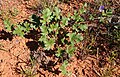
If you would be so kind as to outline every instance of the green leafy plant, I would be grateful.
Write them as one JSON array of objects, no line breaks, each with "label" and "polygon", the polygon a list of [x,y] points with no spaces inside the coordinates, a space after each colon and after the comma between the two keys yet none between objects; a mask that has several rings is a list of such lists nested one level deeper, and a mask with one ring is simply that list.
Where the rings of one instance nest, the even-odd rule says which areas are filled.
[{"label": "green leafy plant", "polygon": [[8,19],[4,20],[5,29],[8,31],[12,31],[13,26],[10,21],[11,20]]},{"label": "green leafy plant", "polygon": [[62,21],[61,27],[64,28],[67,24],[68,26],[68,22],[70,19],[66,17],[62,17],[61,23]]},{"label": "green leafy plant", "polygon": [[61,10],[57,7],[55,7],[53,14],[55,16],[55,20],[61,19],[60,18],[60,14]]},{"label": "green leafy plant", "polygon": [[42,33],[40,34],[42,35],[40,39],[39,40],[39,41],[44,42],[45,46],[45,50],[49,50],[53,48],[51,47],[54,47],[55,41],[56,40],[59,28],[59,26],[58,22],[53,22],[51,21],[55,18],[56,21],[60,19],[60,8],[59,10],[56,6],[53,13],[52,10],[51,12],[49,8],[44,9],[42,13],[43,14],[41,18],[43,19],[41,20],[40,20],[42,24],[42,26],[40,28]]},{"label": "green leafy plant", "polygon": [[72,57],[74,53],[75,49],[76,51],[76,46],[75,48],[72,44],[70,45],[68,45],[66,51],[67,52],[69,57]]},{"label": "green leafy plant", "polygon": [[69,61],[65,60],[60,68],[60,69],[65,76],[67,73],[68,73],[66,69],[68,62]]},{"label": "green leafy plant", "polygon": [[15,34],[19,36],[24,37],[25,34],[29,33],[29,32],[33,27],[34,29],[33,24],[27,23],[29,22],[25,22],[23,23],[17,24],[14,30],[13,29],[13,34]]},{"label": "green leafy plant", "polygon": [[[72,17],[70,16],[68,17],[61,15],[61,10],[57,7],[56,6],[53,10],[52,12],[49,8],[44,9],[42,13],[42,15],[40,21],[43,24],[40,27],[41,32],[41,36],[39,40],[40,41],[44,43],[44,49],[47,50],[53,49],[55,44],[57,44],[57,42],[56,42],[58,39],[58,33],[59,35],[61,31],[60,30],[60,29],[64,29],[63,30],[69,26],[69,22],[72,18],[75,22],[75,24],[74,22],[72,27],[71,25],[72,30],[76,30],[74,31],[76,32],[72,31],[74,33],[67,32],[66,30],[67,35],[66,33],[63,38],[61,38],[62,43],[67,44],[63,41],[65,41],[67,36],[69,37],[71,45],[69,46],[69,44],[65,46],[67,46],[66,48],[68,54],[70,54],[73,50],[74,52],[76,48],[74,48],[74,45],[79,42],[83,40],[83,38],[81,34],[78,32],[80,32],[79,29],[82,31],[85,31],[87,28],[88,27],[84,24],[80,24],[78,23],[84,21],[84,20],[80,15],[80,13],[75,11],[74,15]],[[31,31],[29,30],[36,28],[35,25],[31,24],[27,22],[23,22],[23,23],[18,24],[15,26],[14,27],[13,34],[20,35],[18,36],[25,37],[23,36]],[[7,20],[3,22],[6,24],[6,28],[11,31],[12,31],[11,27],[12,27],[9,21]],[[67,48],[69,48],[69,47],[73,47],[72,50],[68,51]],[[56,48],[60,48],[58,44]],[[39,30],[39,25],[38,28]]]},{"label": "green leafy plant", "polygon": [[93,22],[94,18],[94,17],[91,13],[89,19],[90,20],[92,20]]},{"label": "green leafy plant", "polygon": [[70,76],[71,74],[72,73],[66,70],[66,69],[68,65],[68,61],[66,60],[65,60],[60,68],[60,70],[63,72],[61,73],[67,76]]},{"label": "green leafy plant", "polygon": [[20,26],[22,25],[17,25],[17,26],[13,32],[13,34],[17,34],[19,36],[24,37],[24,27]]},{"label": "green leafy plant", "polygon": [[[63,52],[64,51],[65,51],[64,53],[68,55],[70,58],[73,54],[74,56],[74,51],[76,51],[77,47],[74,45],[82,41],[83,39],[82,32],[86,31],[87,27],[87,25],[83,23],[82,24],[79,22],[83,22],[85,21],[83,17],[82,18],[81,13],[84,14],[86,11],[82,8],[81,12],[78,11],[75,11],[74,15],[72,16],[68,16],[68,17],[61,14],[61,10],[57,7],[54,7],[54,8],[51,12],[50,8],[45,8],[42,12],[41,19],[40,17],[40,22],[39,26],[36,27],[36,26],[28,22],[23,22],[14,26],[13,33],[14,34],[19,36],[24,37],[24,35],[30,32],[30,30],[35,29],[40,29],[41,35],[38,41],[42,42],[44,45],[44,50],[55,50],[56,52],[56,56],[62,58]],[[68,72],[64,70],[67,67],[65,66],[69,63],[66,61],[64,61],[64,62],[60,69],[63,71],[63,74],[68,74]],[[75,21],[74,23],[70,24],[70,22],[71,20]],[[62,43],[65,48],[63,50],[62,47],[61,48]],[[31,74],[31,72],[28,71],[26,72]],[[8,25],[10,25],[8,21],[7,20]],[[10,26],[7,27],[10,27],[11,32],[12,31]],[[70,29],[71,30],[66,30],[66,29]],[[32,22],[34,21],[29,21]]]},{"label": "green leafy plant", "polygon": [[44,41],[45,45],[45,50],[49,50],[53,48],[51,47],[54,47],[55,41],[53,38],[48,39],[50,40],[46,40]]},{"label": "green leafy plant", "polygon": [[62,55],[62,49],[60,48],[59,47],[56,54],[54,54],[58,57],[61,57]]},{"label": "green leafy plant", "polygon": [[[83,23],[82,25],[80,22],[84,22],[84,18],[81,16],[81,12],[77,12],[76,10],[73,16],[70,16],[68,17],[61,15],[61,10],[57,7],[55,7],[52,12],[49,8],[44,9],[42,13],[41,20],[39,21],[43,24],[40,27],[41,32],[41,36],[39,40],[40,41],[44,43],[44,49],[47,50],[52,50],[57,49],[56,54],[57,57],[62,58],[63,52],[67,54],[68,54],[69,57],[72,57],[77,48],[75,45],[76,44],[82,41],[83,39],[82,33],[80,32],[86,31],[87,27],[87,25]],[[66,69],[66,67],[68,63],[67,59],[66,61],[64,61],[61,67],[60,68],[60,69],[64,75],[66,75],[70,74]],[[59,40],[61,44],[64,44],[65,48],[66,49],[62,49],[59,45],[58,42]],[[75,21],[70,27],[69,22],[70,20],[71,22],[71,20]],[[66,30],[65,29],[67,28],[71,28],[71,32]],[[83,15],[86,11],[82,9],[82,13]],[[58,35],[63,36],[62,38],[59,38]],[[63,33],[65,30],[65,34]],[[64,42],[67,41],[68,43]]]},{"label": "green leafy plant", "polygon": [[41,24],[44,25],[48,23],[52,20],[53,16],[51,15],[52,13],[49,8],[47,8],[43,10],[42,14],[43,14],[41,18],[44,20],[39,20],[43,23]]},{"label": "green leafy plant", "polygon": [[[61,56],[62,51],[60,47],[59,46],[60,45],[56,45],[58,40],[58,34],[61,34],[61,32],[60,30],[63,29],[64,31],[66,27],[67,29],[69,25],[69,21],[71,20],[75,21],[70,28],[72,28],[72,33],[68,31],[66,31],[66,34],[62,34],[63,35],[65,36],[59,40],[61,40],[61,43],[66,44],[66,48],[65,50],[68,55],[71,56],[77,48],[74,45],[83,40],[83,37],[81,33],[80,34],[80,30],[83,31],[85,31],[87,29],[87,25],[78,23],[81,22],[85,21],[84,20],[84,19],[80,14],[80,12],[76,12],[76,10],[73,16],[71,16],[67,17],[60,14],[61,12],[61,10],[57,7],[56,6],[53,10],[52,12],[49,8],[47,8],[43,10],[41,18],[43,18],[39,21],[42,23],[42,26],[40,26],[41,32],[41,36],[39,40],[40,41],[44,43],[44,49],[47,50],[54,49],[54,44],[55,45],[57,46],[55,49],[58,49],[58,53],[55,55],[60,56]],[[69,38],[69,40],[67,40],[70,44],[70,45],[65,43],[64,40],[65,42],[67,35]],[[84,10],[83,14],[85,12]],[[71,48],[71,50],[68,49]]]},{"label": "green leafy plant", "polygon": [[69,36],[71,44],[74,45],[74,44],[79,42],[83,40],[83,38],[80,34],[72,33],[68,33],[67,35]]},{"label": "green leafy plant", "polygon": [[74,13],[75,14],[71,17],[74,21],[75,19],[75,22],[83,22],[85,20],[79,15],[84,13],[82,11],[82,13],[75,10]]}]

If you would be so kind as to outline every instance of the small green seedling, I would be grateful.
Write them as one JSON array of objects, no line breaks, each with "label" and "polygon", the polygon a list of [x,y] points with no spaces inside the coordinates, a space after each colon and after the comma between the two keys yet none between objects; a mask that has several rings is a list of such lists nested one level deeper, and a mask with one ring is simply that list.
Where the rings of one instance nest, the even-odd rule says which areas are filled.
[{"label": "small green seedling", "polygon": [[12,31],[13,26],[10,21],[11,20],[8,19],[4,20],[5,29],[8,31]]}]

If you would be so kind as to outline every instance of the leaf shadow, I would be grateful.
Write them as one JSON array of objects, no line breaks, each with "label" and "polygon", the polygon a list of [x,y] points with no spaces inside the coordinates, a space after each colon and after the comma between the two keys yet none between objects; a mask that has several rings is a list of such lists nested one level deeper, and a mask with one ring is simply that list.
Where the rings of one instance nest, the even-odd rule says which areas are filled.
[{"label": "leaf shadow", "polygon": [[26,45],[30,50],[31,51],[37,50],[39,46],[38,43],[39,42],[33,41],[28,41],[26,44]]},{"label": "leaf shadow", "polygon": [[13,38],[13,35],[10,33],[3,30],[1,31],[0,32],[0,39],[7,40],[8,38],[11,42]]}]

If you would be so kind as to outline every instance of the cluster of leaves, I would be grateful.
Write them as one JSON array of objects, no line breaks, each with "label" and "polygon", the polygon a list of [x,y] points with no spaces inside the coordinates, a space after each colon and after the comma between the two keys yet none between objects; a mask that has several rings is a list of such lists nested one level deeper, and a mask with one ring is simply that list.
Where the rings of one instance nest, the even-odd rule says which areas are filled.
[{"label": "cluster of leaves", "polygon": [[[59,50],[63,50],[58,46],[60,45],[57,45],[59,40],[60,40],[62,44],[64,44],[65,47],[66,45],[66,49],[64,49],[69,55],[69,56],[73,54],[73,53],[76,49],[75,44],[78,43],[83,40],[83,36],[81,35],[81,31],[85,31],[87,28],[88,27],[84,24],[80,24],[79,22],[84,22],[84,18],[80,15],[83,14],[87,11],[83,8],[85,7],[86,7],[86,3],[84,6],[84,7],[79,10],[80,11],[75,11],[73,16],[71,16],[69,15],[68,17],[61,15],[61,11],[58,7],[54,7],[53,11],[52,12],[49,8],[45,8],[42,13],[41,19],[40,20],[41,24],[39,24],[38,28],[40,28],[41,32],[41,36],[39,40],[40,41],[44,43],[44,48],[45,50],[49,50],[55,48],[55,44],[56,44],[58,52],[62,52]],[[31,29],[35,29],[35,25],[32,24],[28,22],[24,22],[14,25],[10,23],[9,19],[5,20],[4,21],[5,27],[7,31],[11,31],[14,34],[19,36],[24,37],[25,34],[29,33]],[[58,34],[59,36],[59,34],[63,35],[63,37],[59,39]],[[68,29],[70,28],[72,32],[68,31],[66,31],[66,27]],[[69,23],[71,20],[76,22],[73,22],[75,23],[69,24]],[[61,56],[60,54],[62,53],[58,53],[57,56],[59,57]],[[64,41],[68,41],[69,42],[68,44]],[[65,40],[68,38],[69,38],[69,40]],[[64,32],[65,34],[61,33]],[[63,29],[63,31],[60,30]],[[70,47],[70,51],[69,49]]]},{"label": "cluster of leaves", "polygon": [[[9,19],[4,20],[4,22],[6,30],[11,32],[16,35],[23,37],[24,37],[25,34],[29,33],[31,29],[36,29],[36,28],[40,30],[41,34],[41,35],[38,41],[43,42],[44,44],[44,50],[55,50],[56,52],[56,56],[60,58],[63,57],[63,51],[70,57],[72,56],[77,49],[77,47],[75,45],[84,39],[82,35],[82,32],[85,32],[88,27],[87,26],[84,22],[85,22],[84,15],[87,11],[86,9],[87,5],[85,2],[84,6],[77,11],[75,9],[74,14],[75,15],[69,16],[71,15],[65,16],[61,14],[61,10],[57,7],[55,7],[51,10],[50,8],[45,8],[42,12],[42,14],[40,20],[37,19],[38,26],[35,25],[35,24],[27,22],[23,22],[16,25],[11,24],[9,20]],[[112,10],[107,9],[106,11],[101,12],[101,16],[96,18],[100,20],[99,22],[103,24],[107,24],[105,26],[107,27],[108,31],[108,32],[107,36],[111,38],[110,41],[111,41],[118,44],[120,41],[120,27],[116,25],[108,26],[115,23],[108,24],[110,23],[105,23],[107,22],[105,21],[110,22],[108,21],[112,14]],[[69,73],[66,69],[68,62],[69,61],[65,60],[60,68],[60,69],[64,75],[69,74]],[[110,56],[110,60],[114,60],[118,55],[117,53],[113,53],[117,51],[113,51]],[[89,20],[94,20],[94,15],[90,14]],[[28,72],[31,76],[31,72],[29,71],[25,71]],[[60,0],[63,1],[70,1],[68,0]],[[31,20],[31,22],[34,22],[34,20]],[[98,33],[100,33],[100,29],[99,32],[95,32]],[[96,41],[94,37],[94,42]],[[98,34],[94,35],[97,36],[97,35]],[[96,28],[99,29],[101,28]],[[92,36],[92,33],[91,34]]]},{"label": "cluster of leaves", "polygon": [[[61,53],[60,53],[62,50],[60,46],[56,44],[58,44],[58,41],[61,41],[62,45],[63,43],[65,47],[66,45],[66,49],[63,50],[66,51],[70,58],[71,55],[72,57],[72,55],[77,48],[75,47],[75,43],[76,44],[83,40],[83,36],[82,36],[81,32],[86,30],[87,29],[87,25],[85,24],[81,24],[78,22],[84,22],[84,18],[81,16],[79,15],[82,14],[86,11],[82,8],[82,10],[81,8],[79,12],[75,11],[73,16],[71,16],[69,15],[68,17],[61,15],[61,10],[57,7],[55,7],[52,13],[52,10],[51,12],[49,8],[44,9],[42,13],[42,20],[39,21],[42,23],[42,26],[40,26],[41,32],[41,38],[38,40],[44,43],[45,47],[44,46],[45,50],[51,50],[49,49],[53,50],[55,48],[55,44],[57,47],[56,47],[58,51],[58,53],[56,54],[59,58],[61,55]],[[60,39],[59,37],[58,39],[58,36],[60,33],[62,37],[62,35],[64,36]],[[72,23],[72,25],[69,24],[69,23],[71,20],[76,22]],[[69,29],[70,27],[72,32],[68,31],[65,30],[68,29]],[[66,41],[68,42],[68,44],[65,42]],[[69,40],[65,40],[68,38]],[[61,30],[62,28],[62,32]]]},{"label": "cluster of leaves", "polygon": [[15,34],[19,36],[24,37],[25,34],[29,33],[32,28],[33,28],[33,24],[31,24],[27,22],[23,23],[21,23],[17,25],[16,26],[16,27],[13,32],[13,34]]},{"label": "cluster of leaves", "polygon": [[[39,21],[40,21],[41,25],[40,23],[38,27],[37,25],[38,30],[39,28],[41,32],[41,36],[38,41],[43,42],[44,44],[44,49],[47,50],[57,50],[56,52],[56,56],[58,57],[62,57],[62,51],[66,51],[64,52],[70,57],[74,54],[74,50],[75,52],[77,48],[75,45],[76,44],[83,40],[82,32],[86,30],[87,29],[87,25],[83,23],[82,24],[79,22],[84,22],[84,18],[81,15],[85,13],[87,11],[83,8],[86,7],[86,3],[85,6],[78,11],[75,11],[73,16],[70,16],[70,14],[67,18],[67,16],[63,16],[61,13],[61,11],[58,7],[54,7],[53,11],[52,12],[49,8],[45,8],[42,12],[42,15]],[[31,29],[35,29],[35,25],[32,24],[27,22],[20,23],[16,25],[11,25],[9,21],[10,20],[5,20],[4,22],[6,26],[4,27],[9,31],[10,31],[14,34],[19,36],[24,37],[25,34],[29,33]],[[74,21],[72,24],[69,22]],[[63,45],[66,48],[62,48]],[[65,70],[65,68],[61,69],[64,70]]]},{"label": "cluster of leaves", "polygon": [[62,71],[62,75],[63,74],[69,77],[70,75],[71,77],[71,72],[67,71],[66,69],[68,65],[68,61],[66,59],[61,66],[60,69]]},{"label": "cluster of leaves", "polygon": [[5,19],[7,20],[4,20],[5,28],[8,32],[12,32],[14,35],[18,35],[19,36],[24,37],[25,34],[29,33],[31,29],[35,29],[35,25],[31,24],[26,21],[27,22],[22,22],[18,24],[14,25],[16,24],[11,24],[10,20],[9,19]]},{"label": "cluster of leaves", "polygon": [[[61,57],[63,56],[63,52],[64,50],[66,54],[67,53],[70,58],[74,53],[75,50],[76,52],[77,47],[74,45],[76,44],[83,40],[82,32],[87,30],[87,26],[86,24],[82,24],[79,22],[84,22],[84,18],[81,15],[85,13],[87,11],[83,8],[87,5],[85,3],[85,6],[78,11],[75,11],[73,16],[68,15],[68,17],[61,15],[61,10],[57,7],[56,6],[52,12],[49,8],[44,9],[42,13],[42,17],[41,15],[42,20],[39,21],[43,24],[40,27],[41,32],[41,36],[39,40],[40,41],[44,43],[44,49],[47,50],[52,50],[57,49],[56,57],[57,55],[57,57]],[[64,61],[63,65],[60,68],[63,74],[69,74],[66,69],[67,61]],[[60,46],[64,45],[65,47],[65,49],[64,49]],[[70,23],[71,21],[75,21],[71,24]],[[70,31],[65,29],[71,29]],[[60,43],[57,42],[60,41]],[[60,34],[60,38],[59,36]]]},{"label": "cluster of leaves", "polygon": [[7,31],[12,31],[13,25],[11,23],[9,19],[5,19],[7,20],[4,20],[5,28]]}]

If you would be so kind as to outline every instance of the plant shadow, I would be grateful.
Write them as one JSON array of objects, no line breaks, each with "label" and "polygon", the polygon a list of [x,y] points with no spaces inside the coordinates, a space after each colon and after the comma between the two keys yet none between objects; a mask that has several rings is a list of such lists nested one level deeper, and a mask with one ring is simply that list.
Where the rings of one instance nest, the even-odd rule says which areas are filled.
[{"label": "plant shadow", "polygon": [[39,47],[38,42],[34,41],[28,41],[26,44],[26,45],[30,50],[31,51],[36,51],[38,48]]},{"label": "plant shadow", "polygon": [[30,30],[30,32],[24,36],[24,37],[28,39],[32,39],[38,41],[40,37],[40,32],[35,30]]},{"label": "plant shadow", "polygon": [[7,40],[8,38],[11,42],[13,38],[13,35],[10,33],[3,30],[1,31],[0,32],[0,39]]},{"label": "plant shadow", "polygon": [[51,72],[58,75],[58,74],[62,72],[59,70],[59,68],[54,69],[54,66],[58,64],[53,61],[50,61],[46,64],[43,63],[45,62],[41,63],[40,68],[42,68],[46,71],[47,70],[49,72]]}]

